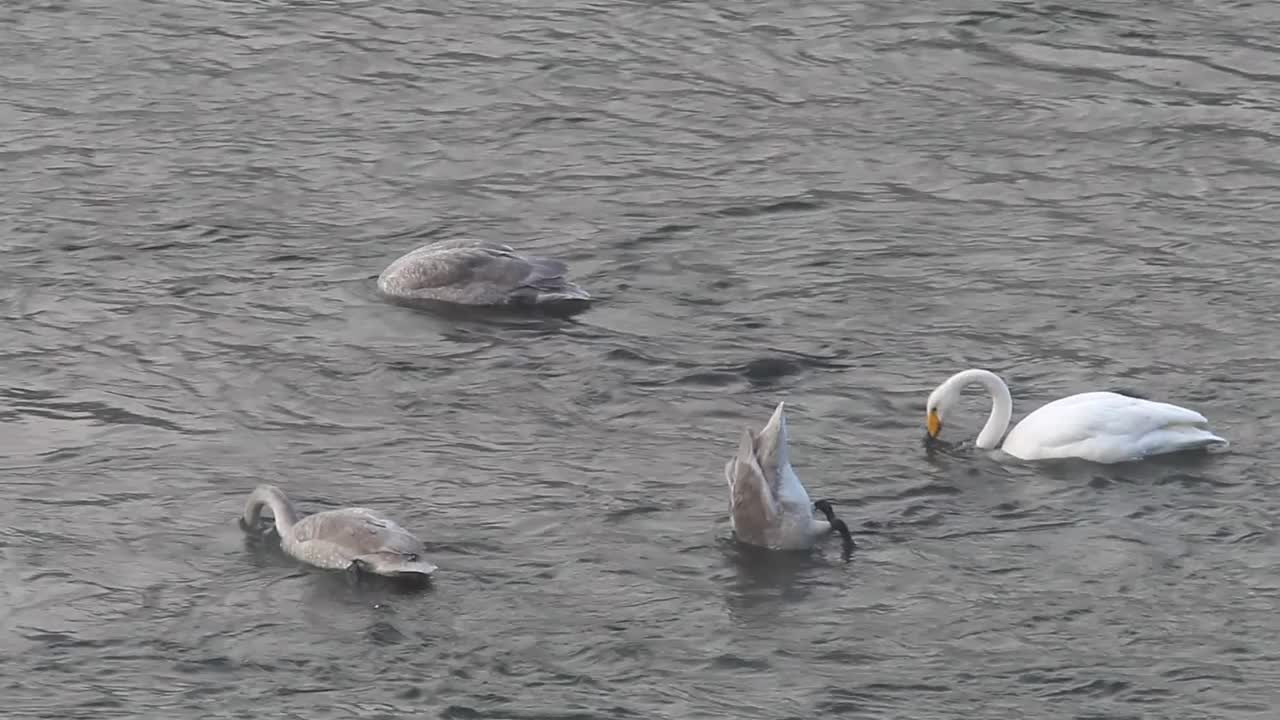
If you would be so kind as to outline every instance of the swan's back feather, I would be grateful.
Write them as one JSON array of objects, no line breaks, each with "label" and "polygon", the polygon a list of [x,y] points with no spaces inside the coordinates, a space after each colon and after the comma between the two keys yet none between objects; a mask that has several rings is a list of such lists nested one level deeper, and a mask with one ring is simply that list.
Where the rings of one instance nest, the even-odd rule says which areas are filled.
[{"label": "swan's back feather", "polygon": [[436,567],[422,559],[424,548],[422,542],[392,520],[367,508],[345,508],[327,511],[304,517],[295,524],[289,538],[285,539],[285,549],[299,559],[319,567],[345,569],[357,560],[364,562],[373,573],[388,575],[411,573],[430,574]]},{"label": "swan's back feather", "polygon": [[464,238],[443,241],[417,248],[392,262],[378,278],[378,290],[389,297],[408,300],[429,300],[467,305],[535,304],[571,300],[589,300],[591,296],[566,278],[568,267],[564,262],[547,258],[522,256],[505,244]]},{"label": "swan's back feather", "polygon": [[1207,430],[1208,421],[1202,414],[1180,406],[1108,392],[1089,392],[1066,397],[1046,404],[1018,423],[1005,439],[1002,450],[1021,459],[1042,459],[1076,457],[1107,463],[1227,443]]},{"label": "swan's back feather", "polygon": [[299,543],[314,540],[323,540],[341,545],[355,555],[391,549],[414,552],[419,546],[413,536],[393,521],[366,508],[347,508],[322,512],[305,517],[295,525],[293,536]]}]

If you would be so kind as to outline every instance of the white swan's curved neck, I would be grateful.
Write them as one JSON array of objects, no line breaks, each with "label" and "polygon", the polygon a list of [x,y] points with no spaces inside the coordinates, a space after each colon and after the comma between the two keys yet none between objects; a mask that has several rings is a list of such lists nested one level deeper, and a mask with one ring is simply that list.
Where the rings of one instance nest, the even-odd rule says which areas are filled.
[{"label": "white swan's curved neck", "polygon": [[957,390],[971,384],[981,385],[987,390],[992,400],[992,408],[987,421],[974,444],[981,449],[992,449],[998,447],[1009,425],[1012,415],[1012,399],[1009,389],[1000,377],[990,371],[979,369],[970,369],[956,374],[948,381],[958,386]]},{"label": "white swan's curved neck", "polygon": [[271,485],[263,485],[256,488],[248,500],[244,512],[245,523],[250,527],[256,527],[264,507],[269,507],[272,513],[277,532],[283,539],[298,520],[297,512],[283,492]]}]

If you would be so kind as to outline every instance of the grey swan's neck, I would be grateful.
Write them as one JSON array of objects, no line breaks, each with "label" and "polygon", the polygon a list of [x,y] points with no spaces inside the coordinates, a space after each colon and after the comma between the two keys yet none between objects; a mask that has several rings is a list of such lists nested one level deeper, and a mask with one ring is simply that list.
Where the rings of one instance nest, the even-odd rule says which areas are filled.
[{"label": "grey swan's neck", "polygon": [[299,518],[297,511],[284,493],[273,485],[260,485],[253,491],[246,504],[242,521],[244,525],[251,529],[257,528],[264,508],[269,508],[273,516],[276,531],[282,538],[287,535]]}]

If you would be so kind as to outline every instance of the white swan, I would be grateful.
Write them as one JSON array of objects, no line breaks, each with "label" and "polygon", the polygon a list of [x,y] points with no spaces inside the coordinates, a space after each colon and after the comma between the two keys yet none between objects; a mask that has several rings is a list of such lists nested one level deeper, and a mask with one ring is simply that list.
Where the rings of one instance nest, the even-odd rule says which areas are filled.
[{"label": "white swan", "polygon": [[1002,452],[1023,460],[1078,458],[1106,464],[1135,460],[1156,455],[1215,446],[1227,447],[1228,441],[1208,431],[1206,418],[1197,412],[1175,405],[1136,398],[1109,392],[1090,392],[1073,395],[1048,403],[1028,415],[1004,437],[1012,412],[1012,399],[1007,385],[994,373],[981,369],[968,369],[955,374],[937,387],[927,400],[927,432],[932,439],[939,436],[948,410],[958,401],[963,389],[970,384],[980,384],[990,393],[993,403],[990,415],[976,442],[979,449],[995,449],[1003,436]]},{"label": "white swan", "polygon": [[567,265],[558,260],[520,255],[507,245],[489,241],[463,238],[440,241],[414,249],[392,262],[379,276],[376,286],[385,297],[403,301],[423,300],[475,306],[532,306],[581,305],[592,299],[588,293],[567,279]]},{"label": "white swan", "polygon": [[[730,491],[730,517],[735,536],[740,542],[775,550],[796,550],[811,548],[820,536],[835,530],[842,536],[846,551],[854,546],[847,524],[835,516],[829,501],[823,500],[811,504],[808,494],[789,463],[784,403],[780,402],[768,422],[758,434],[746,428],[736,455],[725,465],[725,475]],[[822,511],[828,520],[818,520],[813,517],[814,509]]]},{"label": "white swan", "polygon": [[396,523],[374,511],[363,508],[347,508],[325,511],[301,518],[285,494],[274,485],[260,485],[253,492],[247,502],[241,522],[242,529],[250,532],[258,530],[263,508],[270,508],[283,551],[300,561],[320,568],[352,570],[386,576],[430,576],[438,567],[422,558],[423,543]]}]

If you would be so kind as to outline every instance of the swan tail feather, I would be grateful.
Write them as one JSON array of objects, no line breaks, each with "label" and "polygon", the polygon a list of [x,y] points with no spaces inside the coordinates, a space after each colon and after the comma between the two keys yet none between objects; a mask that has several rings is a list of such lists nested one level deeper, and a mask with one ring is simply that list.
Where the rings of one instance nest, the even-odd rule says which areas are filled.
[{"label": "swan tail feather", "polygon": [[769,420],[756,437],[755,451],[757,460],[769,479],[771,485],[776,486],[780,475],[789,462],[788,434],[785,413],[785,402],[780,400]]},{"label": "swan tail feather", "polygon": [[436,565],[422,558],[408,559],[393,553],[371,553],[353,558],[362,568],[374,574],[390,577],[412,575],[418,575],[429,576],[438,569]]},{"label": "swan tail feather", "polygon": [[1149,449],[1146,455],[1157,455],[1200,450],[1211,451],[1224,451],[1230,447],[1230,441],[1209,431],[1198,424],[1179,425],[1167,427],[1151,436],[1148,441]]},{"label": "swan tail feather", "polygon": [[566,285],[558,290],[550,292],[538,292],[534,298],[535,303],[541,305],[587,302],[591,300],[590,294],[575,285]]}]

